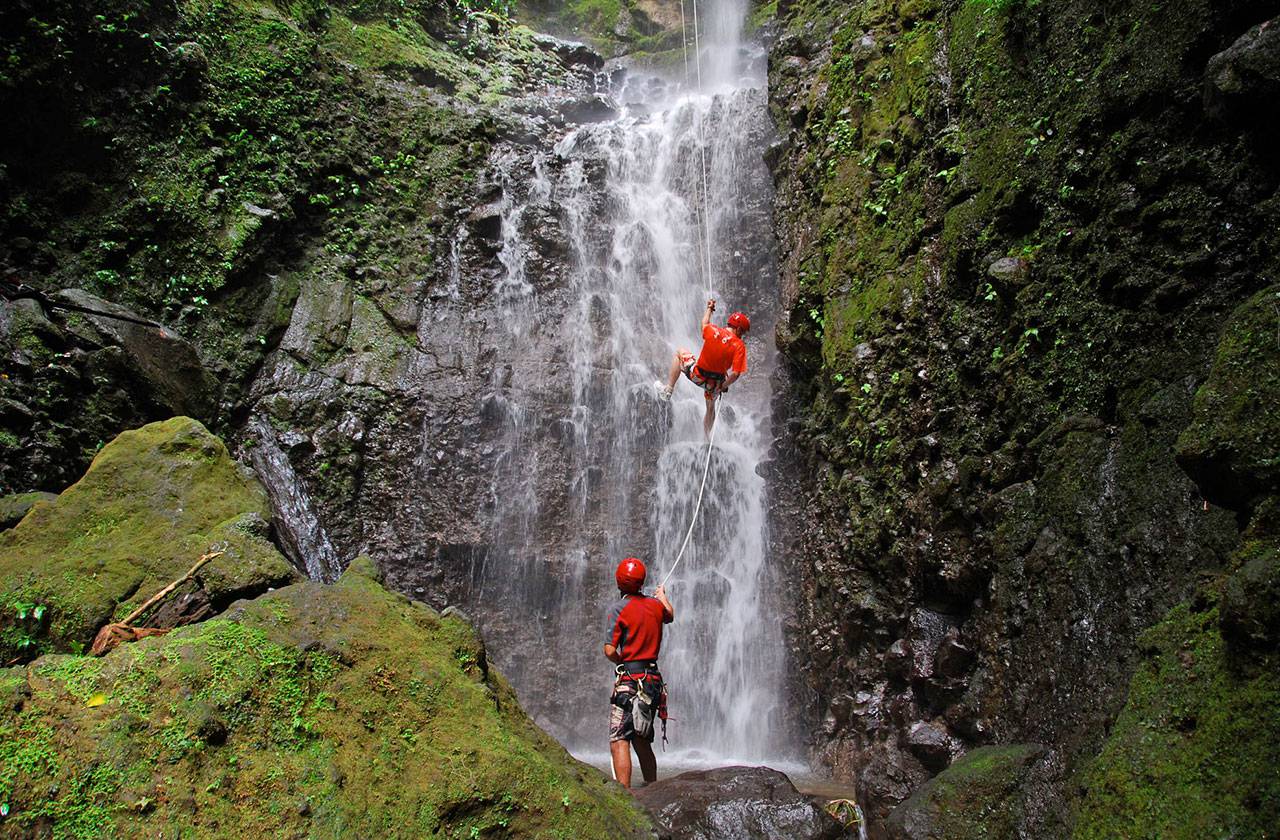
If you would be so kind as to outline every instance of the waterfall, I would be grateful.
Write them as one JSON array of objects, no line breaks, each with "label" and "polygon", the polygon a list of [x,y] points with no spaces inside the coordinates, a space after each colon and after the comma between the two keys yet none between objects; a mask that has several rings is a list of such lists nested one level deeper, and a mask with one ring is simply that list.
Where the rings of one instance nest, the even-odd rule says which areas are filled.
[{"label": "waterfall", "polygon": [[[654,382],[664,380],[676,347],[699,351],[699,323],[710,284],[717,301],[716,324],[738,309],[750,314],[749,371],[721,401],[705,497],[684,559],[667,586],[678,616],[666,631],[661,666],[669,684],[673,746],[688,762],[765,761],[791,753],[784,704],[785,663],[776,577],[768,550],[766,484],[757,471],[771,443],[770,412],[777,273],[769,208],[771,183],[761,155],[770,135],[760,57],[739,45],[744,8],[741,0],[709,0],[701,5],[702,87],[633,73],[616,84],[619,118],[572,129],[551,148],[494,156],[494,180],[502,187],[499,274],[493,285],[504,306],[505,345],[517,360],[496,369],[483,412],[494,433],[492,501],[494,527],[488,547],[473,563],[470,598],[500,665],[535,718],[570,748],[583,754],[607,750],[607,699],[613,668],[602,656],[606,612],[617,596],[612,573],[623,556],[639,556],[650,566],[648,593],[670,568],[692,518],[707,455],[701,390],[682,379],[670,404],[656,400]],[[555,233],[564,242],[561,281],[544,283],[530,243]],[[557,348],[547,369],[525,370],[518,356],[533,343]],[[559,319],[529,319],[533,312],[557,311]]]}]

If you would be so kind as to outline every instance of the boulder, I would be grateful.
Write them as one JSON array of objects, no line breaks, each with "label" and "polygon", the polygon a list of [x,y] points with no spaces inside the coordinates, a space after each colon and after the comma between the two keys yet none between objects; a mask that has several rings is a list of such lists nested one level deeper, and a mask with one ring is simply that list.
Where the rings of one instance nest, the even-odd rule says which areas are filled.
[{"label": "boulder", "polygon": [[1022,257],[1003,257],[992,262],[987,268],[987,275],[1005,288],[1014,288],[1025,285],[1030,269],[1029,261]]},{"label": "boulder", "polygon": [[918,722],[908,732],[905,739],[905,747],[930,771],[936,773],[944,769],[950,762],[954,743],[944,727],[924,722]]},{"label": "boulder", "polygon": [[[263,489],[230,458],[223,444],[194,419],[178,417],[121,434],[96,456],[84,477],[53,500],[35,506],[18,525],[0,536],[0,662],[29,659],[41,652],[86,649],[100,626],[125,615],[164,586],[183,575],[202,554],[216,550],[224,553],[202,569],[191,587],[177,592],[172,603],[188,603],[191,615],[213,612],[234,600],[295,581],[297,573],[266,538],[270,513]],[[183,616],[172,615],[169,619],[180,624]]]},{"label": "boulder", "polygon": [[772,840],[777,837],[792,840],[832,840],[846,836],[845,830],[830,815],[797,791],[785,774],[765,767],[725,767],[711,770],[687,772],[640,788],[635,797],[657,821],[662,840]]},{"label": "boulder", "polygon": [[622,840],[652,836],[649,820],[624,791],[597,771],[574,760],[526,717],[508,683],[488,665],[483,646],[472,627],[394,594],[378,583],[372,560],[359,557],[335,585],[305,581],[235,605],[217,618],[118,648],[102,658],[49,654],[26,667],[0,671],[0,754],[6,761],[0,797],[8,806],[0,828],[4,836],[376,837],[562,837]]},{"label": "boulder", "polygon": [[1279,123],[1276,116],[1275,103],[1280,96],[1280,18],[1275,18],[1251,28],[1226,50],[1213,56],[1206,66],[1204,86],[1204,101],[1207,112],[1216,119],[1243,124],[1266,123],[1274,129]]},{"label": "boulder", "polygon": [[1272,651],[1280,647],[1280,541],[1272,539],[1257,542],[1255,549],[1238,570],[1233,573],[1224,586],[1220,608],[1220,623],[1223,636],[1233,645],[1262,652]]},{"label": "boulder", "polygon": [[79,307],[131,319],[127,321],[95,314],[77,313],[69,323],[69,329],[90,341],[119,347],[123,352],[125,365],[148,389],[148,395],[170,414],[191,416],[206,420],[212,418],[217,402],[218,382],[204,367],[194,347],[179,336],[166,328],[132,322],[146,320],[133,311],[78,289],[64,289],[55,296],[58,300]]},{"label": "boulder", "polygon": [[1031,744],[981,747],[966,754],[940,774],[922,786],[906,801],[894,808],[883,826],[884,836],[896,840],[957,840],[968,837],[1013,837],[1021,815],[1025,798],[1022,783],[1029,769],[1046,752],[1042,746]]},{"label": "boulder", "polygon": [[1280,415],[1274,408],[1280,401],[1280,344],[1277,340],[1276,307],[1280,305],[1280,285],[1274,285],[1255,294],[1233,312],[1224,328],[1210,374],[1194,397],[1192,422],[1177,439],[1176,456],[1179,464],[1190,475],[1207,501],[1240,512],[1249,512],[1263,498],[1280,492]]}]

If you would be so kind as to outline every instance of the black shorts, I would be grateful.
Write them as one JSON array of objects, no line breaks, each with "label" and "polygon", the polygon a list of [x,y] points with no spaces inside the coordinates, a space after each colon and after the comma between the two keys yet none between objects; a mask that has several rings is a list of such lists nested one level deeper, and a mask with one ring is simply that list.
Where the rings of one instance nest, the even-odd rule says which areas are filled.
[{"label": "black shorts", "polygon": [[[609,734],[609,742],[622,741],[633,741],[637,738],[632,713],[632,700],[643,684],[645,692],[655,701],[649,705],[650,713],[656,718],[662,689],[661,677],[657,676],[640,680],[619,678],[615,683],[611,699]],[[650,743],[654,740],[656,729],[656,720],[650,720],[649,735],[642,740]]]}]

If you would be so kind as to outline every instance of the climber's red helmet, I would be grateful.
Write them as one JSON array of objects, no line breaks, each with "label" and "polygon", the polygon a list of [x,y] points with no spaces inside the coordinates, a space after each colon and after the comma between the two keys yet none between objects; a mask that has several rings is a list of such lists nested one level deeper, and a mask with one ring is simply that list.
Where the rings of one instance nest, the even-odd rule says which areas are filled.
[{"label": "climber's red helmet", "polygon": [[616,569],[615,576],[619,590],[624,594],[639,594],[647,573],[645,565],[637,558],[631,557],[623,560]]},{"label": "climber's red helmet", "polygon": [[728,326],[733,327],[744,333],[749,331],[750,327],[750,321],[747,315],[741,312],[734,312],[728,319]]}]

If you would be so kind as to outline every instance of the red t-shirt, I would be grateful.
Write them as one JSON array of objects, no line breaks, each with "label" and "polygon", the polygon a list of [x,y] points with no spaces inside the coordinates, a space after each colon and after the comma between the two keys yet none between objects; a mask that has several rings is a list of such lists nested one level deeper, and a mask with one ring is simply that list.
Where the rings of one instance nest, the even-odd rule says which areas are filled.
[{"label": "red t-shirt", "polygon": [[641,595],[627,595],[610,610],[608,643],[616,648],[623,661],[657,660],[661,647],[664,624],[669,622],[661,602],[654,598]]},{"label": "red t-shirt", "polygon": [[696,363],[697,367],[705,371],[721,374],[726,373],[731,369],[741,375],[747,371],[746,350],[745,343],[728,328],[708,324],[703,329],[704,344]]}]

